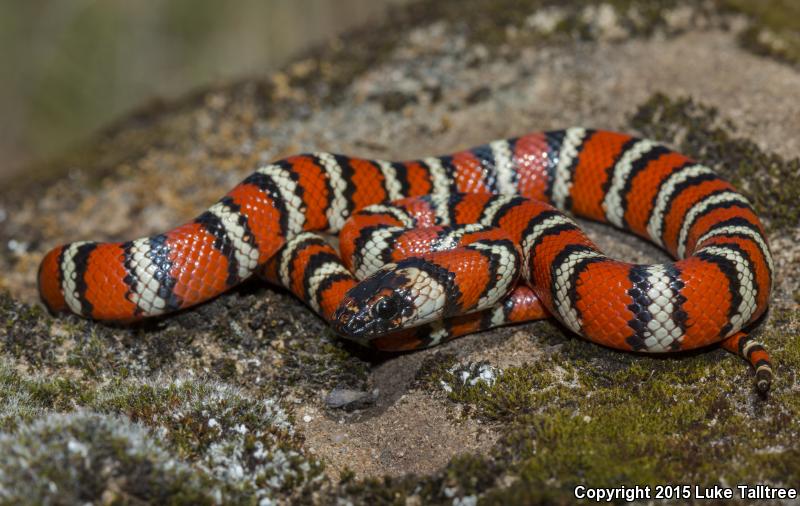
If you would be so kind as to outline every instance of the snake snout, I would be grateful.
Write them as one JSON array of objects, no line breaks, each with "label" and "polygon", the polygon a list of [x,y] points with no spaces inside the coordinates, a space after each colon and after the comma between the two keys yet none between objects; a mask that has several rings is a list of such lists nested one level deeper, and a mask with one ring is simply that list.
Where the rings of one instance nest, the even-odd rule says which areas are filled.
[{"label": "snake snout", "polygon": [[331,324],[335,331],[341,335],[351,338],[358,338],[363,337],[368,326],[368,322],[363,313],[359,308],[354,305],[354,301],[346,299],[345,298],[333,314]]}]

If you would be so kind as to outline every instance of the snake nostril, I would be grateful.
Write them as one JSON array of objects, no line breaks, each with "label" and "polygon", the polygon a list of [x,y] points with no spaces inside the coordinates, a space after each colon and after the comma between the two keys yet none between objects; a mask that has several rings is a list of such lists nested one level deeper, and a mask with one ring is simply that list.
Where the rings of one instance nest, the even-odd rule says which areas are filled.
[{"label": "snake nostril", "polygon": [[341,329],[347,334],[351,336],[358,336],[364,333],[364,332],[368,326],[366,319],[360,315],[355,313],[349,313],[346,320],[341,321]]}]

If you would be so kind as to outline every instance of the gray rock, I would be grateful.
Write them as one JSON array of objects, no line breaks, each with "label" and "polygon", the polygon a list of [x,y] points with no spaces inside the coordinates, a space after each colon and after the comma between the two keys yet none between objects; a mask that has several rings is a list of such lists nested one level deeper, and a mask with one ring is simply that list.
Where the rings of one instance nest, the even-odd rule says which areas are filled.
[{"label": "gray rock", "polygon": [[374,404],[377,399],[379,391],[377,389],[369,392],[336,387],[329,392],[325,399],[326,406],[330,408],[337,409],[353,410],[363,408],[368,406]]}]

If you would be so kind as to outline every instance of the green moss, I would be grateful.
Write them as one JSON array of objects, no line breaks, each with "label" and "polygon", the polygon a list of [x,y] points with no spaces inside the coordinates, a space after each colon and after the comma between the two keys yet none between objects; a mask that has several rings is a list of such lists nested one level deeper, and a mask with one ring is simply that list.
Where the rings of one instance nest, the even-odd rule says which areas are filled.
[{"label": "green moss", "polygon": [[[134,382],[118,380],[103,386],[83,384],[61,378],[50,380],[25,378],[6,365],[0,364],[0,429],[7,432],[9,441],[16,437],[24,439],[27,425],[50,411],[91,410],[112,421],[122,431],[131,423],[141,430],[148,429],[147,437],[158,436],[160,451],[167,452],[169,459],[176,459],[201,469],[204,483],[214,482],[224,497],[235,500],[240,497],[272,497],[277,494],[297,495],[319,480],[323,468],[319,462],[304,456],[301,438],[295,433],[293,423],[278,401],[271,398],[252,398],[240,391],[221,384],[195,380],[185,381]],[[16,467],[29,464],[25,462],[10,461],[0,455],[0,483],[5,472],[17,473]],[[49,443],[31,440],[19,451],[37,453]],[[56,468],[64,462],[52,462],[57,487],[67,485],[60,482],[70,471]],[[104,461],[111,457],[105,454],[108,444],[103,442],[99,456],[93,453],[89,458]],[[127,474],[121,475],[131,478],[137,471],[120,464]],[[171,490],[157,490],[153,493],[172,495]],[[85,437],[107,437],[91,433]],[[0,447],[5,436],[0,435]],[[109,477],[97,478],[102,482]]]},{"label": "green moss", "polygon": [[[603,2],[580,0],[567,3],[550,0],[503,0],[488,2],[484,0],[438,1],[431,7],[433,15],[450,20],[462,26],[470,41],[494,47],[504,44],[524,46],[534,43],[553,42],[575,39],[582,40],[596,40],[604,36],[596,8],[610,8],[613,13],[615,38],[649,36],[658,31],[669,33],[678,32],[690,28],[696,18],[703,18],[704,23],[724,27],[728,25],[727,14],[744,15],[749,21],[749,26],[739,34],[739,40],[743,47],[757,54],[765,55],[794,64],[800,63],[800,6],[792,0],[769,0],[758,2],[743,0],[717,0],[704,4],[682,0],[664,0],[656,2],[639,0],[607,0]],[[667,14],[679,7],[691,8],[693,12],[687,26],[670,26]],[[529,25],[529,16],[548,11],[555,22],[552,27],[546,28]]]},{"label": "green moss", "polygon": [[213,370],[216,375],[220,378],[224,380],[229,380],[235,377],[237,373],[236,360],[227,357],[216,360],[213,365]]},{"label": "green moss", "polygon": [[31,394],[26,388],[24,382],[14,370],[5,361],[0,361],[0,431],[8,431],[16,429],[20,423],[30,422],[44,412],[42,406],[33,399]]},{"label": "green moss", "polygon": [[316,338],[293,341],[286,344],[283,375],[289,384],[301,386],[310,393],[317,391],[322,388],[328,389],[337,386],[360,390],[366,390],[369,373],[368,364],[359,358],[368,356],[369,352],[359,348],[353,344],[339,341],[330,331],[325,330]]},{"label": "green moss", "polygon": [[722,124],[716,109],[700,104],[689,98],[672,99],[662,94],[656,94],[634,112],[630,124],[645,136],[664,141],[671,141],[682,152],[709,165],[730,181],[749,198],[771,231],[789,231],[800,224],[800,185],[785,183],[795,180],[800,172],[800,158],[787,160],[777,155],[764,152],[751,140],[736,137],[731,134],[733,127],[729,124]]},{"label": "green moss", "polygon": [[[761,333],[773,357],[777,377],[770,398],[759,398],[752,385],[752,372],[742,360],[719,349],[664,358],[620,353],[561,335],[559,351],[534,363],[499,370],[482,363],[459,364],[452,354],[439,354],[426,360],[417,376],[419,385],[465,407],[464,414],[500,424],[494,426],[504,434],[492,452],[484,456],[463,456],[453,459],[441,473],[417,482],[416,490],[426,502],[447,502],[452,497],[477,496],[482,504],[573,504],[575,485],[618,487],[633,484],[695,483],[703,485],[726,483],[767,483],[788,485],[800,479],[800,467],[795,435],[800,428],[800,401],[795,392],[800,367],[800,311],[775,311]],[[375,498],[377,483],[370,482],[368,495]],[[402,484],[394,481],[390,487],[395,495]],[[556,338],[548,334],[541,341],[551,344]]]},{"label": "green moss", "polygon": [[220,384],[194,381],[180,381],[163,384],[124,384],[103,390],[91,407],[101,412],[120,413],[160,434],[180,458],[202,464],[211,474],[235,488],[268,496],[277,491],[289,492],[296,487],[301,489],[317,479],[321,471],[319,462],[304,457],[301,449],[302,441],[294,432],[292,422],[278,402],[273,399],[253,399],[236,390]]},{"label": "green moss", "polygon": [[62,376],[33,378],[29,378],[22,375],[13,368],[10,363],[0,360],[0,430],[14,430],[19,424],[32,421],[34,415],[39,415],[50,410],[71,410],[78,406],[90,404],[94,399],[95,392],[90,384],[73,380]]},{"label": "green moss", "polygon": [[440,351],[427,357],[420,365],[415,374],[415,387],[431,387],[436,389],[440,388],[441,381],[445,379],[450,374],[449,370],[457,365],[457,357],[455,353],[449,352]]},{"label": "green moss", "polygon": [[357,481],[351,473],[345,473],[336,488],[327,491],[328,495],[325,502],[343,503],[347,501],[357,504],[404,505],[409,504],[457,504],[456,499],[474,496],[496,485],[498,476],[503,471],[492,460],[478,455],[465,454],[455,457],[441,472],[428,476],[420,476],[410,475],[394,478],[386,476],[381,478],[369,478]]},{"label": "green moss", "polygon": [[[437,16],[452,20],[463,27],[470,41],[494,47],[510,42],[516,45],[523,45],[543,41],[552,42],[572,39],[593,40],[598,39],[598,27],[596,23],[596,13],[590,10],[598,7],[598,3],[590,0],[580,0],[567,3],[550,0],[503,0],[488,2],[484,0],[438,2],[432,7]],[[665,26],[664,12],[684,3],[679,0],[670,0],[658,2],[648,2],[640,0],[612,0],[602,3],[613,9],[619,29],[629,36],[646,36]],[[550,11],[557,21],[552,28],[544,30],[535,29],[525,26],[527,17],[546,10]]]},{"label": "green moss", "polygon": [[21,330],[22,327],[35,327],[39,325],[42,318],[44,318],[44,314],[42,310],[35,306],[24,305],[16,301],[6,292],[2,291],[0,294],[0,314],[2,315],[3,327],[4,332],[10,332],[14,330]]},{"label": "green moss", "polygon": [[796,64],[800,63],[800,4],[793,0],[766,0],[755,2],[744,0],[720,0],[722,8],[748,16],[751,20],[751,25],[740,34],[740,41],[744,47],[758,54],[769,56],[789,63]]},{"label": "green moss", "polygon": [[[78,382],[98,381],[108,377],[118,379],[188,369],[206,370],[215,378],[244,386],[261,385],[265,392],[294,389],[300,394],[314,395],[318,389],[345,386],[357,389],[366,389],[369,353],[336,339],[322,321],[293,299],[252,284],[243,288],[241,293],[228,294],[196,309],[162,321],[147,322],[128,328],[110,327],[72,317],[51,318],[38,308],[15,301],[7,294],[0,291],[0,348],[34,370],[59,370],[67,367]],[[280,367],[262,367],[269,363],[279,363]]]},{"label": "green moss", "polygon": [[22,427],[12,435],[0,434],[0,501],[4,504],[74,504],[92,502],[123,504],[157,503],[184,504],[216,504],[215,495],[224,484],[214,480],[183,462],[177,461],[147,433],[127,420],[87,413],[77,413],[70,415],[51,415],[34,423]]},{"label": "green moss", "polygon": [[767,428],[735,407],[732,403],[711,389],[677,392],[671,396],[663,396],[662,388],[657,387],[630,397],[623,403],[588,402],[579,412],[562,409],[521,418],[502,445],[515,452],[513,470],[520,478],[509,490],[493,493],[504,498],[526,496],[536,498],[544,487],[559,490],[566,499],[577,484],[609,487],[632,484],[684,483],[717,484],[722,477],[727,483],[768,481],[787,484],[797,481],[799,468],[792,460],[797,454],[788,435],[798,428],[796,424],[779,432],[780,445],[764,445],[765,441],[752,437],[752,433]]},{"label": "green moss", "polygon": [[114,329],[74,317],[52,318],[37,306],[25,304],[14,300],[6,292],[0,292],[0,350],[28,365],[32,370],[57,369],[67,366],[75,369],[73,373],[81,375],[85,378],[98,378],[103,374],[113,370],[115,375],[126,376],[130,364],[129,357],[120,356],[118,347],[119,343],[114,337]]},{"label": "green moss", "polygon": [[71,334],[70,339],[76,341],[76,345],[70,348],[66,357],[66,364],[82,371],[87,378],[99,378],[105,369],[112,368],[122,377],[126,376],[127,369],[109,354],[108,335],[101,327],[88,328],[86,332],[76,332]]},{"label": "green moss", "polygon": [[575,485],[615,487],[634,484],[696,483],[706,485],[725,483],[766,483],[789,485],[800,479],[800,460],[795,438],[800,426],[800,400],[795,392],[800,366],[800,311],[774,311],[761,336],[772,353],[777,375],[770,398],[763,399],[754,392],[751,371],[741,359],[720,350],[666,358],[646,357],[613,352],[577,339],[562,339],[560,351],[535,363],[500,370],[488,368],[486,363],[459,364],[452,355],[434,356],[423,365],[417,381],[430,390],[437,389],[450,400],[465,406],[469,415],[501,423],[496,426],[504,435],[493,451],[487,456],[463,456],[452,460],[440,475],[417,483],[425,501],[446,501],[445,487],[457,497],[476,495],[483,504],[572,504]]},{"label": "green moss", "polygon": [[541,406],[556,402],[561,403],[573,401],[575,397],[569,382],[574,380],[570,365],[553,362],[538,362],[518,367],[511,367],[504,370],[495,369],[485,362],[456,365],[431,378],[439,383],[450,400],[475,408],[479,416],[489,421],[507,421],[523,414],[538,410]]},{"label": "green moss", "polygon": [[0,291],[0,343],[4,350],[18,356],[26,354],[32,358],[31,343],[39,341],[48,334],[49,320],[39,308],[21,303],[15,300],[6,291]]},{"label": "green moss", "polygon": [[85,405],[91,402],[93,398],[93,391],[87,384],[78,382],[64,377],[55,377],[54,379],[27,381],[27,387],[31,395],[31,400],[45,408],[57,410],[68,410],[77,405]]}]

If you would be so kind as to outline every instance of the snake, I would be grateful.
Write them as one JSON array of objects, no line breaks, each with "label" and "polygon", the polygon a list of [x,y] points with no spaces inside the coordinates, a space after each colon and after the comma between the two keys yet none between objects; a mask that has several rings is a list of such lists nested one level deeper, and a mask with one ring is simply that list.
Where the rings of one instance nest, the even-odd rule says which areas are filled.
[{"label": "snake", "polygon": [[[194,220],[166,232],[125,242],[78,241],[55,247],[45,254],[38,271],[38,286],[43,303],[52,313],[67,312],[102,322],[128,323],[185,309],[210,300],[255,274],[287,289],[323,318],[339,335],[375,349],[400,352],[433,346],[463,335],[508,324],[553,318],[567,331],[609,348],[646,353],[668,353],[717,345],[745,359],[754,369],[757,390],[767,392],[773,376],[769,354],[751,332],[767,309],[775,269],[764,227],[747,198],[708,167],[655,141],[617,132],[576,127],[499,140],[447,155],[398,162],[360,158],[324,152],[295,155],[262,165]],[[634,264],[608,257],[584,233],[572,217],[602,222],[648,240],[670,255],[674,261],[654,264]]]}]

